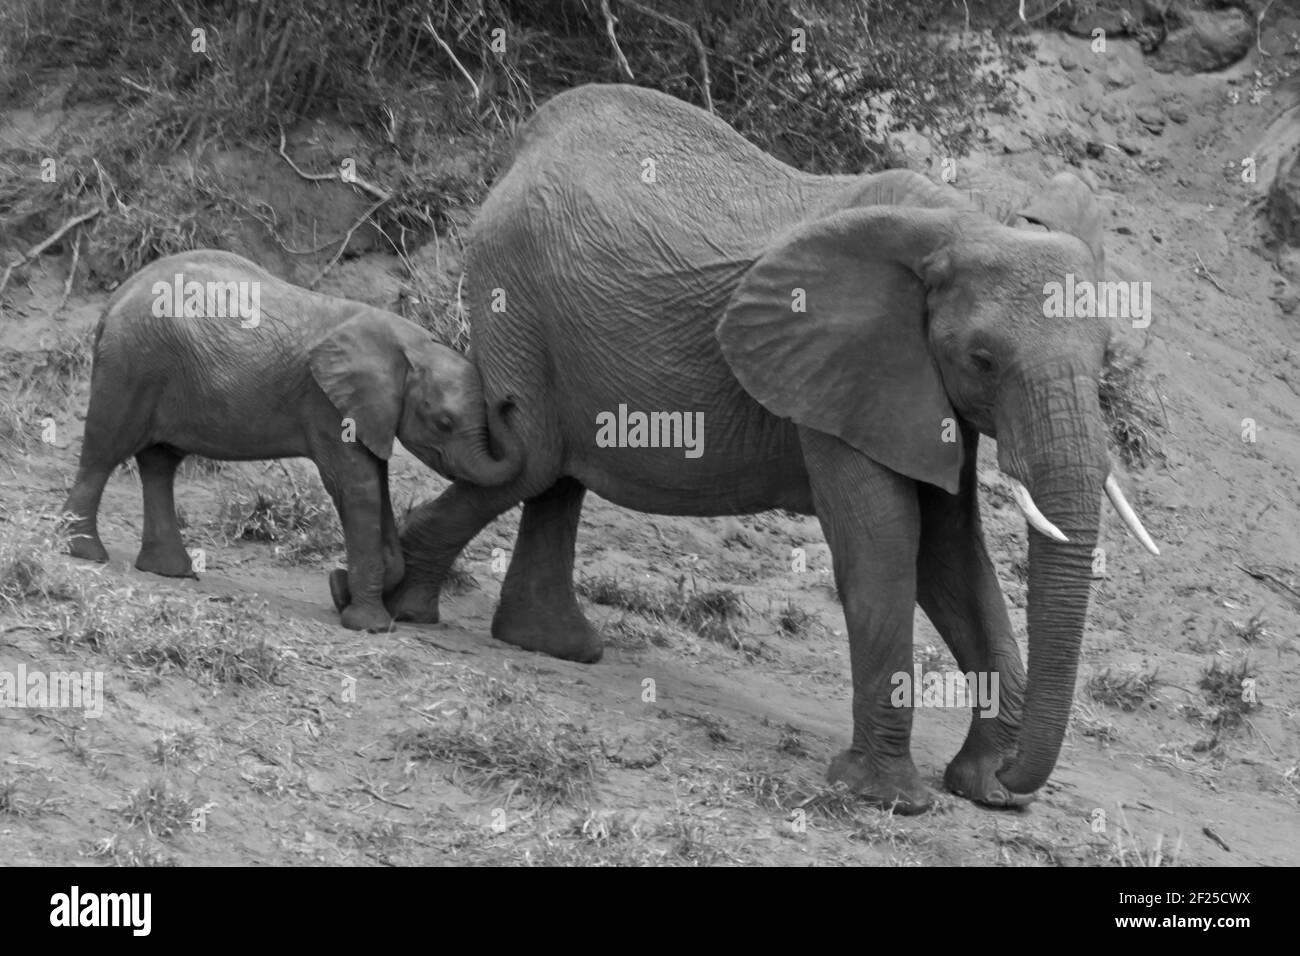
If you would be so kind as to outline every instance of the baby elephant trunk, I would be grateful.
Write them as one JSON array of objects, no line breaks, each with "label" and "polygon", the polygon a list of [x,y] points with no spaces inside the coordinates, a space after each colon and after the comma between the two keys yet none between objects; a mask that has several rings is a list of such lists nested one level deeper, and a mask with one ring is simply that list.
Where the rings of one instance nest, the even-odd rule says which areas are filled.
[{"label": "baby elephant trunk", "polygon": [[[446,462],[449,471],[456,479],[487,487],[504,485],[518,477],[523,468],[525,456],[523,443],[507,423],[501,407],[489,405],[486,422],[478,426],[459,443],[460,452],[447,451]],[[497,454],[493,455],[493,445],[497,446]]]}]

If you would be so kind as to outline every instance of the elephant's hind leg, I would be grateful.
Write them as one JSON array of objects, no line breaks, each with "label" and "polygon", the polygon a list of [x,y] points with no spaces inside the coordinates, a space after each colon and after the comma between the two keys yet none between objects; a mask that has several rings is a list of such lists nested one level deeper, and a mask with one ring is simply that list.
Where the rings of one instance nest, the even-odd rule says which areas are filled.
[{"label": "elephant's hind leg", "polygon": [[96,388],[100,376],[113,377],[113,371],[97,367],[93,380],[77,474],[62,513],[70,516],[64,529],[69,539],[69,552],[73,557],[107,563],[109,556],[99,536],[97,518],[105,485],[115,468],[148,444],[139,410],[143,398],[138,394],[123,394],[121,389]]},{"label": "elephant's hind leg", "polygon": [[[436,623],[439,619],[439,605],[441,586],[454,561],[464,548],[487,524],[520,502],[520,496],[513,486],[487,488],[456,481],[434,500],[422,504],[411,512],[399,535],[404,574],[401,583],[385,596],[385,602],[397,620],[421,623]],[[344,594],[335,593],[336,603]]]},{"label": "elephant's hind leg", "polygon": [[115,465],[105,465],[100,461],[89,457],[83,452],[82,458],[73,487],[63,507],[63,514],[70,516],[64,529],[68,537],[69,553],[74,557],[103,563],[109,561],[109,556],[100,539],[97,526],[97,516],[104,487]]},{"label": "elephant's hind leg", "polygon": [[144,523],[141,548],[135,566],[142,571],[173,577],[195,577],[178,527],[173,492],[175,473],[185,455],[165,445],[151,445],[135,455],[141,478],[144,509]]},{"label": "elephant's hind leg", "polygon": [[602,639],[582,613],[573,590],[574,551],[585,487],[574,479],[566,476],[540,495],[525,502],[515,548],[492,623],[492,637],[507,643],[564,659],[586,662],[598,661],[603,653]]}]

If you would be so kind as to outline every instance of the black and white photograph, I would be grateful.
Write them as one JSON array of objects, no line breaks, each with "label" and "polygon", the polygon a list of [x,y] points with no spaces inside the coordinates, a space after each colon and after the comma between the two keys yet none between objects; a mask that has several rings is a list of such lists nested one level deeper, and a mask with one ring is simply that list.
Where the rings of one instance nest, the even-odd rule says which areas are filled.
[{"label": "black and white photograph", "polygon": [[[1300,865],[1300,0],[0,0],[0,866],[40,869],[177,868],[1176,868],[1182,875],[1095,896],[1089,911],[1116,938],[1149,926],[1231,934],[1252,925],[1250,892],[1209,869]],[[149,936],[150,897],[60,876],[26,920]]]}]

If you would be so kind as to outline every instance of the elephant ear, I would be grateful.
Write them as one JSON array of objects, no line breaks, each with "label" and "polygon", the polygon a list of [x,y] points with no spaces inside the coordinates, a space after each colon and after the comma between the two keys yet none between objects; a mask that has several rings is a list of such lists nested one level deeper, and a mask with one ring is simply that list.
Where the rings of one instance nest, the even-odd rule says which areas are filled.
[{"label": "elephant ear", "polygon": [[342,416],[354,420],[356,437],[377,457],[386,460],[390,457],[402,410],[407,374],[410,368],[406,350],[411,334],[401,326],[409,324],[398,317],[375,309],[367,309],[337,325],[312,347],[309,353],[309,364],[313,377]]},{"label": "elephant ear", "polygon": [[899,207],[855,208],[799,225],[781,236],[744,274],[716,330],[724,357],[744,389],[773,414],[839,438],[891,470],[956,493],[963,450],[959,430],[928,343],[926,268],[942,271],[943,255],[933,255],[951,236],[952,212]]},{"label": "elephant ear", "polygon": [[1025,219],[1039,224],[1051,231],[1069,233],[1082,240],[1092,253],[1099,271],[1104,271],[1103,229],[1101,216],[1093,192],[1085,183],[1072,173],[1062,172],[1053,177],[1044,188],[1019,215]]}]

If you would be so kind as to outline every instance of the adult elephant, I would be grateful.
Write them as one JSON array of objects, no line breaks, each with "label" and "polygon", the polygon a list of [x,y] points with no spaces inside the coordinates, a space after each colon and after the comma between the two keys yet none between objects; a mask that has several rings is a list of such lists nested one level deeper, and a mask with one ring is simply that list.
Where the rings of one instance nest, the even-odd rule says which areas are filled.
[{"label": "adult elephant", "polygon": [[[1026,214],[1049,231],[1010,228],[975,210],[960,195],[903,170],[860,176],[808,176],[769,157],[711,114],[654,91],[610,84],[581,87],[555,97],[523,128],[512,163],[479,212],[466,262],[473,349],[489,404],[504,408],[529,449],[523,476],[497,489],[458,483],[413,513],[402,534],[406,576],[389,600],[401,619],[436,621],[440,583],[457,554],[485,524],[521,500],[525,502],[516,546],[491,629],[496,639],[579,662],[599,659],[602,641],[582,615],[571,585],[575,536],[585,490],[644,512],[685,515],[741,514],[776,508],[817,515],[828,542],[848,627],[854,692],[852,746],[833,760],[829,774],[877,802],[914,811],[930,801],[909,753],[912,710],[891,706],[892,675],[912,673],[912,609],[919,602],[963,669],[1000,675],[997,718],[973,716],[968,737],[944,776],[950,790],[994,806],[1021,803],[1045,782],[1055,764],[1071,708],[1103,487],[1143,542],[1154,549],[1111,477],[1097,387],[1109,330],[1100,318],[1045,318],[1045,283],[1101,278],[1101,226],[1088,189],[1073,176],[1059,176]],[[1027,678],[980,527],[975,466],[980,435],[997,438],[999,460],[1030,523]],[[622,447],[607,447],[611,414],[631,422],[633,412],[702,413],[702,445],[672,448],[674,418],[653,419],[656,442],[631,428]]]}]

